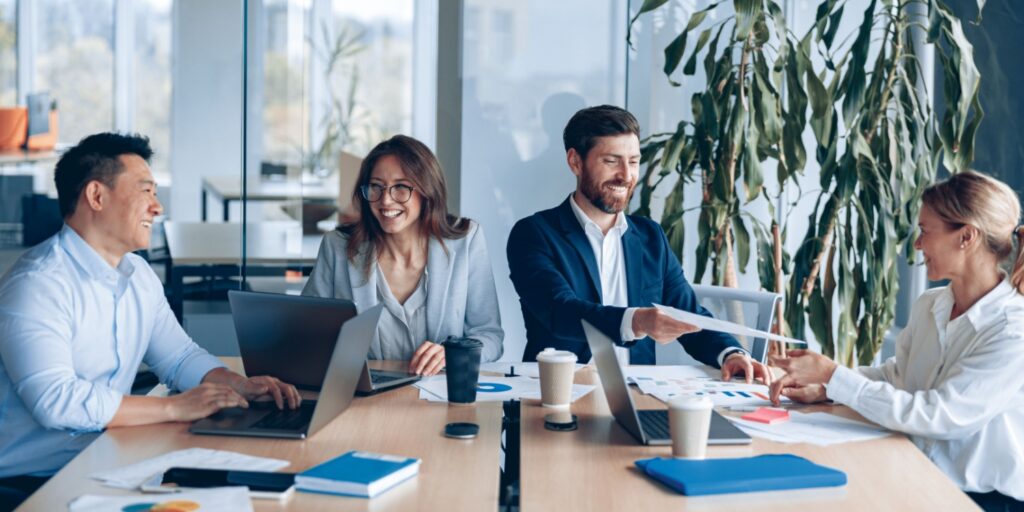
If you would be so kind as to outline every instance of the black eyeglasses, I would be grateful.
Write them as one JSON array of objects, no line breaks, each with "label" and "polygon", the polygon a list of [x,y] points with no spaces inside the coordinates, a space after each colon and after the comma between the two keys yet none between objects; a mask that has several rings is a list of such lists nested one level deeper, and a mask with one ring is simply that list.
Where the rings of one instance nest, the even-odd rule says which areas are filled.
[{"label": "black eyeglasses", "polygon": [[388,190],[391,198],[398,203],[406,203],[411,197],[414,188],[408,185],[402,184],[398,184],[387,187],[377,184],[369,184],[360,187],[362,197],[370,202],[377,202],[382,198],[384,190]]}]

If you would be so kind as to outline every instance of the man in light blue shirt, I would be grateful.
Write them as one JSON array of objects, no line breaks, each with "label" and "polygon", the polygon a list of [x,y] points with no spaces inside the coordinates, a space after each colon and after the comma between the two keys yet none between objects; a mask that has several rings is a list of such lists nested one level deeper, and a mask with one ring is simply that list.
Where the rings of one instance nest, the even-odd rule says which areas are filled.
[{"label": "man in light blue shirt", "polygon": [[[173,421],[188,421],[205,417],[225,407],[247,406],[247,400],[270,395],[280,407],[297,407],[301,400],[294,387],[269,376],[246,378],[227,370],[218,360],[192,342],[170,310],[160,281],[145,261],[132,252],[149,246],[153,219],[163,211],[147,161],[152,153],[146,137],[106,133],[89,136],[62,156],[54,171],[59,203],[65,224],[59,233],[26,252],[0,280],[0,482],[0,486],[24,490],[27,496],[85,447],[105,428]],[[129,392],[140,363],[145,361],[166,385],[183,392],[170,397],[131,396]]]}]

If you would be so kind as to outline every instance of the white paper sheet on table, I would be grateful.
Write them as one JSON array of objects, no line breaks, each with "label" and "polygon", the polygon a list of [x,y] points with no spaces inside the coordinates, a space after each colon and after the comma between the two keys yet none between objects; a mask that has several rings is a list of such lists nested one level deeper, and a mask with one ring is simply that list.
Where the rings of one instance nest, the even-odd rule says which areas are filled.
[{"label": "white paper sheet on table", "polygon": [[[489,372],[500,373],[506,376],[513,368],[516,375],[525,376],[535,378],[539,378],[539,372],[538,363],[534,362],[491,362],[489,363],[481,363],[480,368],[481,372]],[[580,364],[576,364],[575,371],[582,369],[586,365]]]},{"label": "white paper sheet on table", "polygon": [[227,469],[257,471],[276,471],[288,466],[291,463],[285,460],[252,456],[235,452],[198,448],[192,448],[171,452],[126,466],[93,474],[92,478],[101,481],[105,486],[127,489],[136,489],[156,475],[161,475],[170,467],[188,467],[210,469]]},{"label": "white paper sheet on table", "polygon": [[[247,487],[221,487],[217,488],[190,490],[178,493],[118,496],[84,495],[73,500],[69,506],[70,512],[122,512],[128,510],[145,510],[162,505],[166,507],[158,510],[193,510],[198,512],[213,511],[227,511],[252,512],[252,504]],[[149,507],[142,508],[148,503]]]},{"label": "white paper sheet on table", "polygon": [[[640,391],[665,402],[676,396],[685,395],[708,396],[716,406],[770,406],[768,387],[760,384],[748,384],[734,381],[724,382],[718,379],[721,371],[706,366],[684,365],[667,365],[663,366],[633,366],[624,368],[629,382],[637,385]],[[790,402],[784,396],[782,402]]]},{"label": "white paper sheet on table", "polygon": [[[539,380],[522,376],[512,377],[480,376],[476,398],[477,402],[494,401],[502,401],[514,399],[540,399],[540,385]],[[445,376],[436,376],[418,381],[414,386],[420,389],[420,399],[436,402],[447,402],[447,384]],[[574,401],[592,391],[596,386],[589,385],[573,384],[572,399]]]},{"label": "white paper sheet on table", "polygon": [[789,410],[790,420],[785,422],[770,425],[754,422],[731,416],[726,416],[742,430],[752,436],[765,438],[773,441],[785,443],[807,443],[823,446],[848,442],[853,442],[876,439],[888,436],[892,432],[880,427],[822,412],[802,413]]},{"label": "white paper sheet on table", "polygon": [[748,327],[744,325],[709,317],[659,304],[653,304],[659,310],[680,321],[708,330],[756,338],[764,338],[791,344],[806,346],[808,342]]}]

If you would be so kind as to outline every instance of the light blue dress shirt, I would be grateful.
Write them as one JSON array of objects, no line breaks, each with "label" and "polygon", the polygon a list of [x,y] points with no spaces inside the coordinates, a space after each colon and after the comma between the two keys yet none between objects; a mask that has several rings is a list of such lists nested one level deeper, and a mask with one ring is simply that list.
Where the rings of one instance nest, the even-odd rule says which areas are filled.
[{"label": "light blue dress shirt", "polygon": [[0,433],[0,477],[26,474],[43,475],[54,473],[92,441],[117,412],[123,396],[129,393],[140,362],[144,361],[171,389],[186,390],[198,385],[208,372],[224,365],[194,343],[180,326],[165,300],[162,283],[144,260],[133,254],[127,254],[115,270],[71,228],[66,226],[56,235],[26,252],[0,280]]}]

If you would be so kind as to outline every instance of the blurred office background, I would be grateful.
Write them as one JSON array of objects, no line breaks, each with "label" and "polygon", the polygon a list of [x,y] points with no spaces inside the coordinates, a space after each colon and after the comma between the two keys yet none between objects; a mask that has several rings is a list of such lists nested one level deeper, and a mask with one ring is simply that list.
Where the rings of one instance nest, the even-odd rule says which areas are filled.
[{"label": "blurred office background", "polygon": [[[156,152],[152,164],[167,215],[147,256],[167,284],[167,293],[190,335],[219,355],[237,351],[225,293],[229,288],[299,294],[323,233],[335,227],[339,212],[347,208],[360,158],[382,139],[401,132],[422,140],[438,154],[448,176],[451,209],[479,221],[485,230],[506,333],[505,359],[518,360],[525,342],[519,303],[508,277],[505,242],[515,220],[564,201],[575,185],[566,164],[560,133],[571,114],[585,106],[608,103],[627,107],[639,117],[645,135],[673,129],[690,112],[689,97],[704,82],[700,74],[676,88],[662,75],[663,50],[693,13],[709,5],[708,0],[672,0],[671,8],[641,19],[634,27],[632,49],[626,43],[627,23],[641,1],[635,0],[0,0],[0,107],[25,106],[29,94],[45,93],[56,110],[50,128],[57,134],[57,150],[4,157],[0,169],[0,272],[5,271],[25,247],[54,228],[52,169],[59,150],[94,132],[115,130],[148,135]],[[1022,84],[1019,66],[1004,66],[1024,35],[1008,0],[992,0],[986,8],[986,25],[967,27],[985,80],[982,101],[991,106],[978,141],[978,164],[1023,191],[1021,130],[1024,108],[1014,94]],[[781,0],[794,32],[803,33],[812,22],[817,0]],[[808,208],[793,189],[777,214],[806,219]],[[681,255],[686,273],[693,273],[694,235]],[[742,286],[758,287],[754,261],[739,279]],[[922,288],[916,269],[907,267],[907,290]],[[683,201],[696,205],[700,189],[695,185]],[[808,185],[818,181],[811,161],[805,175]],[[850,0],[848,9],[864,10],[867,0]],[[805,228],[790,224],[793,245]],[[954,7],[966,11],[975,1],[955,0]],[[751,210],[768,216],[768,204],[753,204]],[[696,211],[685,215],[686,226],[696,226]],[[654,209],[661,209],[664,198],[655,196]]]}]

